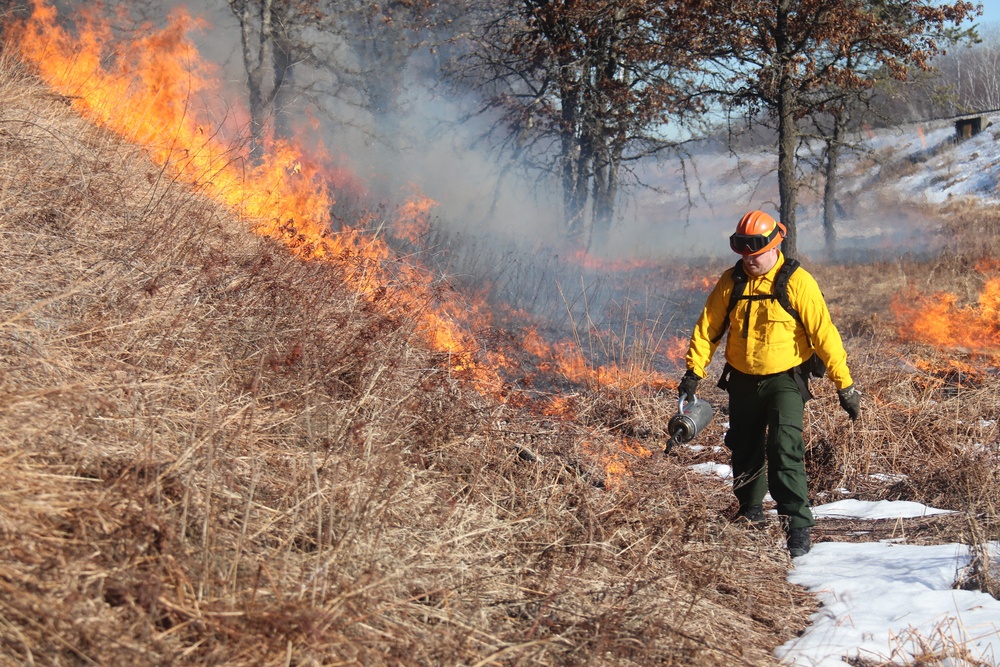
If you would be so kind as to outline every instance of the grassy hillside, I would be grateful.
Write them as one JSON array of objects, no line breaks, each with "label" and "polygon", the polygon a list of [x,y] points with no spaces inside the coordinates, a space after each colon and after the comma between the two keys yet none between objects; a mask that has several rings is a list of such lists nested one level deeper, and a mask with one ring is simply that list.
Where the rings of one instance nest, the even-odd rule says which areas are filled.
[{"label": "grassy hillside", "polygon": [[[659,456],[671,402],[647,390],[577,393],[574,419],[551,418],[482,396],[450,373],[446,357],[422,347],[415,322],[401,309],[385,308],[345,287],[344,277],[360,269],[349,261],[303,262],[147,160],[142,151],[93,126],[8,56],[0,65],[0,286],[0,401],[0,663],[14,665],[303,665],[338,664],[769,665],[772,650],[802,628],[814,602],[784,579],[790,563],[778,528],[750,535],[729,525],[732,501],[726,485],[692,472],[688,464],[725,457],[710,449]],[[976,298],[985,281],[968,268],[992,256],[997,218],[981,211],[951,211],[963,235],[935,265],[812,266],[847,337],[856,377],[867,393],[865,419],[849,426],[828,385],[808,409],[809,464],[817,503],[846,487],[858,496],[908,498],[968,511],[969,520],[925,526],[926,539],[990,536],[997,500],[996,372],[954,369],[955,353],[902,342],[888,304],[911,285],[921,294],[949,288],[961,304]],[[654,452],[653,457],[620,453],[625,427]],[[608,480],[600,462],[611,455],[627,460],[628,472]],[[725,418],[721,414],[703,438],[718,443]]]},{"label": "grassy hillside", "polygon": [[[298,260],[148,162],[142,153],[80,119],[64,99],[42,86],[9,57],[0,65],[0,201],[2,205],[2,386],[0,496],[0,662],[13,665],[259,664],[767,664],[770,649],[800,628],[810,602],[784,582],[785,554],[750,544],[718,515],[728,494],[674,464],[651,463],[648,483],[603,490],[580,471],[617,446],[617,439],[593,429],[518,412],[485,399],[450,377],[445,360],[415,344],[414,326],[405,317],[387,316],[342,285],[351,266]],[[527,444],[543,458],[531,462],[517,454]]]}]

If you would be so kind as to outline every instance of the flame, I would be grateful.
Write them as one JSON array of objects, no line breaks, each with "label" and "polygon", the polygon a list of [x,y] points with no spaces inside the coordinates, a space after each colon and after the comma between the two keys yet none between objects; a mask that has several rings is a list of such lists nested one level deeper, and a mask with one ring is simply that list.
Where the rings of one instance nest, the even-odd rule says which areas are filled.
[{"label": "flame", "polygon": [[617,272],[638,269],[650,269],[655,267],[655,263],[651,260],[623,258],[615,259],[606,259],[597,257],[582,249],[578,249],[568,255],[571,262],[590,271],[598,271]]},{"label": "flame", "polygon": [[982,275],[1000,275],[1000,259],[992,257],[984,257],[977,260],[973,265],[976,272]]},{"label": "flame", "polygon": [[696,287],[700,287],[704,291],[709,291],[715,286],[716,279],[708,276],[701,277],[692,279],[696,282]]},{"label": "flame", "polygon": [[393,235],[398,238],[416,246],[422,245],[430,229],[430,219],[431,209],[438,204],[434,200],[419,194],[415,198],[406,202],[401,208],[392,227]]},{"label": "flame", "polygon": [[536,328],[529,327],[523,333],[522,343],[525,350],[538,357],[537,367],[543,373],[554,374],[573,382],[595,389],[604,388],[626,391],[642,386],[660,387],[671,386],[671,382],[663,374],[634,361],[630,361],[623,366],[616,364],[596,365],[589,361],[582,351],[580,345],[569,341],[547,342],[539,335]]},{"label": "flame", "polygon": [[[248,221],[254,232],[278,240],[303,259],[353,263],[352,287],[375,302],[396,304],[417,319],[418,327],[434,350],[446,352],[454,370],[470,378],[484,393],[494,393],[502,385],[495,370],[474,360],[480,349],[465,324],[465,308],[456,304],[438,306],[430,275],[416,267],[395,262],[389,248],[382,242],[355,229],[332,233],[330,211],[335,199],[329,188],[362,189],[346,170],[337,167],[318,139],[289,141],[270,136],[265,138],[265,155],[259,163],[250,159],[242,146],[240,128],[247,126],[248,113],[230,105],[224,109],[199,108],[194,100],[223,98],[213,68],[202,61],[187,34],[206,25],[181,9],[171,12],[167,26],[158,32],[147,26],[146,35],[126,44],[114,40],[109,26],[92,11],[83,11],[74,36],[58,25],[56,10],[41,0],[35,0],[32,15],[16,38],[24,60],[33,64],[47,84],[68,98],[77,111],[94,122],[139,145],[174,178],[191,184]],[[402,207],[403,214],[423,219],[435,202],[419,196]],[[408,282],[405,289],[394,288],[401,277]],[[391,291],[393,299],[382,298]]]},{"label": "flame", "polygon": [[688,337],[676,336],[662,341],[660,345],[660,354],[669,359],[674,360],[677,367],[683,367],[684,362],[688,349],[690,340]]},{"label": "flame", "polygon": [[[483,294],[461,296],[409,256],[404,262],[380,237],[364,232],[366,219],[335,232],[331,212],[337,193],[364,195],[365,187],[344,165],[344,156],[333,157],[314,134],[318,128],[314,119],[288,140],[269,133],[262,137],[263,157],[252,159],[246,147],[250,114],[224,93],[215,68],[203,61],[187,35],[208,25],[182,8],[172,11],[164,29],[145,26],[134,41],[118,41],[94,8],[74,17],[72,34],[58,23],[56,9],[44,0],[33,0],[33,13],[9,42],[19,46],[24,63],[33,65],[40,77],[88,120],[143,148],[168,177],[188,184],[227,207],[255,233],[282,243],[302,260],[331,262],[343,273],[350,286],[376,308],[402,313],[415,320],[417,329],[431,349],[446,354],[450,369],[483,393],[505,401],[508,388],[500,373],[516,364],[500,349],[485,350],[476,335],[495,327],[495,316]],[[578,342],[547,343],[535,329],[528,328],[519,342],[522,349],[538,358],[538,369],[593,388],[629,389],[644,385],[668,387],[671,383],[645,363],[599,364],[588,361]],[[402,205],[389,227],[392,237],[417,246],[426,239],[435,201],[416,192]],[[605,470],[617,480],[628,474],[629,461],[650,455],[648,449],[624,439],[615,453],[605,457]],[[601,260],[580,252],[574,259],[583,267],[621,271],[652,266],[647,262]],[[553,414],[569,415],[576,407],[571,399],[553,398],[545,409]],[[679,355],[676,341],[655,352],[673,358]],[[696,280],[697,287],[709,289],[715,280]],[[597,348],[614,349],[614,344],[598,341]]]},{"label": "flame", "polygon": [[938,377],[943,381],[949,381],[956,385],[960,385],[980,382],[984,376],[982,370],[966,362],[956,359],[948,359],[942,364],[935,361],[924,359],[914,359],[912,362],[914,367],[921,371]]},{"label": "flame", "polygon": [[577,406],[572,397],[567,395],[556,395],[548,398],[543,405],[542,412],[544,415],[552,417],[562,417],[570,419],[576,414]]},{"label": "flame", "polygon": [[1000,278],[993,278],[986,281],[975,305],[957,306],[958,298],[953,294],[942,292],[927,296],[912,292],[895,297],[891,307],[897,322],[898,333],[901,339],[936,346],[940,348],[961,349],[973,354],[1000,355]]},{"label": "flame", "polygon": [[583,449],[589,451],[599,459],[605,472],[605,486],[613,488],[621,488],[632,475],[632,462],[637,459],[646,459],[652,457],[652,451],[632,439],[623,437],[618,440],[616,448],[609,454],[597,454],[593,443],[587,442],[582,443]]}]

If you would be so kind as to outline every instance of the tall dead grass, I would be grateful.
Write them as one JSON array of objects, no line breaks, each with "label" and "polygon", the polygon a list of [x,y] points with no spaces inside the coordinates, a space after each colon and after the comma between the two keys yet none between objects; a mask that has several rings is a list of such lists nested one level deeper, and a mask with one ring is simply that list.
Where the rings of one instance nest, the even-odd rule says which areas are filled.
[{"label": "tall dead grass", "polygon": [[[774,540],[734,531],[721,516],[729,494],[670,460],[645,461],[615,489],[599,489],[600,457],[619,451],[615,432],[531,415],[477,396],[450,376],[444,361],[421,347],[408,318],[345,287],[350,264],[302,263],[271,242],[250,235],[244,222],[170,179],[139,152],[75,116],[67,99],[51,94],[6,57],[0,65],[0,360],[0,663],[41,665],[580,664],[771,664],[771,650],[801,628],[812,602],[785,581],[787,557]],[[515,454],[528,444],[539,455],[528,461]]]},{"label": "tall dead grass", "polygon": [[895,299],[909,299],[946,293],[954,296],[956,308],[974,308],[983,321],[989,321],[991,310],[976,302],[987,280],[995,277],[996,255],[1000,248],[997,211],[965,202],[940,210],[926,210],[927,234],[939,237],[943,250],[928,262],[902,258],[896,261],[846,266],[810,266],[827,293],[834,317],[846,333],[852,371],[864,394],[864,416],[854,425],[843,422],[831,387],[827,386],[826,398],[812,404],[806,426],[809,449],[809,470],[817,493],[828,499],[849,495],[860,498],[913,500],[959,512],[938,538],[968,542],[974,554],[982,551],[984,542],[1000,539],[1000,485],[1000,413],[998,360],[989,340],[976,349],[901,342],[906,336],[905,321],[894,318],[892,306]]}]

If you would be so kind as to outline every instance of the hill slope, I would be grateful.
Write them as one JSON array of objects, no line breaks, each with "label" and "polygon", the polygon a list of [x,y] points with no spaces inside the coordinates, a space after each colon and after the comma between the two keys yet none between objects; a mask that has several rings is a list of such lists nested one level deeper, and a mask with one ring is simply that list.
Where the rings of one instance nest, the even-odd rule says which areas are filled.
[{"label": "hill slope", "polygon": [[[298,260],[195,192],[172,181],[139,151],[89,124],[8,56],[0,65],[0,203],[3,213],[0,452],[6,464],[0,470],[0,663],[49,665],[228,664],[771,664],[771,650],[801,627],[811,601],[784,581],[787,559],[782,550],[728,528],[720,512],[731,502],[723,486],[693,484],[690,470],[662,460],[650,463],[646,479],[615,489],[599,489],[582,470],[618,445],[605,431],[526,414],[483,398],[449,376],[445,360],[417,345],[413,322],[361,298],[342,284],[352,265]],[[663,408],[649,400],[638,406],[656,419]],[[528,443],[541,459],[516,455]]]}]

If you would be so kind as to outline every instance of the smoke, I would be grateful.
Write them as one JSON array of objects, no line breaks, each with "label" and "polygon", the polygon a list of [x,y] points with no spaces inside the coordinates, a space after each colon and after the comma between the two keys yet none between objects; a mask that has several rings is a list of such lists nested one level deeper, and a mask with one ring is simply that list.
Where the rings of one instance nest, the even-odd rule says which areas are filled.
[{"label": "smoke", "polygon": [[[418,56],[403,71],[395,104],[381,116],[371,114],[358,90],[331,80],[328,72],[300,65],[296,71],[296,86],[304,91],[283,111],[302,122],[308,117],[320,121],[324,143],[340,162],[364,181],[374,197],[390,203],[418,192],[436,201],[432,219],[436,228],[448,235],[522,245],[529,251],[547,247],[554,253],[566,253],[558,175],[541,176],[491,151],[483,139],[491,119],[471,113],[479,101],[445,92],[431,66]],[[610,234],[589,250],[593,256],[611,261],[701,258],[728,254],[727,237],[741,210],[762,206],[757,190],[743,186],[719,185],[717,171],[734,169],[725,156],[719,164],[708,158],[681,165],[675,160],[641,166],[638,179],[656,185],[657,191],[629,188],[623,196],[618,219]],[[210,26],[190,36],[205,59],[217,65],[234,93],[245,95],[246,74],[241,57],[239,27],[229,8],[208,2],[173,2],[160,4],[161,22],[171,8],[182,6]],[[348,56],[350,49],[327,47],[341,56],[346,70],[360,66]],[[381,73],[368,73],[365,79],[379,79]],[[384,72],[385,77],[398,78],[399,72]],[[738,190],[747,190],[742,198],[733,198]]]},{"label": "smoke", "polygon": [[[324,143],[340,162],[366,183],[372,195],[387,207],[417,193],[434,199],[433,226],[444,235],[519,244],[532,251],[542,247],[565,254],[558,175],[530,173],[490,151],[482,138],[489,119],[471,114],[479,100],[457,97],[440,85],[435,67],[437,60],[423,51],[410,58],[404,68],[391,64],[392,71],[365,72],[348,44],[323,44],[324,53],[339,58],[342,69],[364,75],[353,81],[326,70],[302,64],[296,68],[295,86],[300,92],[284,111],[297,119],[319,122]],[[734,155],[708,141],[694,146],[683,160],[673,157],[638,165],[623,181],[646,184],[624,190],[615,227],[588,250],[592,256],[610,261],[632,260],[662,262],[731,259],[727,238],[742,213],[759,208],[778,216],[776,158],[769,148]],[[881,257],[900,250],[921,254],[933,251],[927,244],[926,223],[899,213],[892,201],[874,196],[882,187],[868,189],[864,174],[844,184],[845,213],[838,222],[838,258],[854,261]],[[183,6],[210,26],[190,36],[205,59],[217,65],[234,95],[246,95],[238,23],[226,3],[169,1],[161,3],[120,3],[135,16],[161,24],[170,9]],[[815,260],[827,259],[817,184],[806,183],[800,190],[797,226],[799,252]],[[397,96],[384,112],[374,116],[359,88],[382,79],[398,82]]]},{"label": "smoke", "polygon": [[404,82],[405,95],[400,101],[400,113],[390,122],[381,125],[396,128],[395,136],[383,136],[363,147],[366,161],[377,180],[403,190],[411,183],[436,202],[436,223],[448,232],[479,237],[496,237],[505,241],[524,242],[527,247],[557,246],[562,242],[561,195],[554,181],[532,179],[515,165],[491,153],[482,146],[488,120],[475,117],[462,121],[470,112],[475,100],[444,97],[434,81],[429,81],[418,73],[412,73]]},{"label": "smoke", "polygon": [[[682,161],[666,161],[640,166],[635,177],[656,188],[632,190],[611,233],[585,256],[574,254],[563,241],[557,180],[527,176],[517,165],[498,163],[481,141],[487,119],[459,122],[475,105],[475,100],[443,96],[431,69],[412,62],[404,71],[383,73],[399,86],[392,110],[374,115],[357,88],[344,85],[328,72],[304,67],[296,69],[297,96],[285,112],[317,128],[325,145],[345,169],[367,184],[369,212],[384,214],[375,223],[376,232],[393,217],[391,209],[416,194],[434,199],[433,224],[420,260],[447,283],[476,294],[488,290],[491,303],[535,316],[547,337],[586,341],[592,358],[616,360],[613,355],[688,331],[720,267],[733,261],[727,240],[738,218],[755,207],[775,213],[777,199],[774,157],[766,150],[737,157],[706,144]],[[190,13],[203,16],[210,27],[190,35],[204,58],[216,64],[236,96],[245,81],[237,22],[225,7],[188,5]],[[804,195],[798,247],[805,253],[823,248],[817,207]],[[900,241],[880,227],[874,235],[854,235],[860,248]],[[331,45],[329,51],[346,52],[342,45]],[[361,217],[342,221],[349,226]],[[890,217],[878,216],[881,225]]]}]

